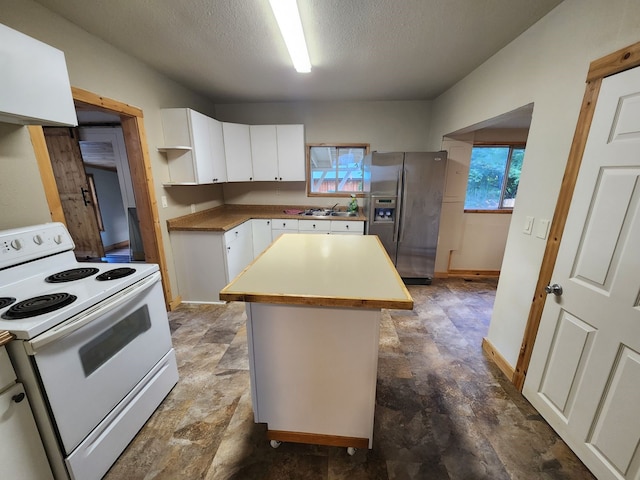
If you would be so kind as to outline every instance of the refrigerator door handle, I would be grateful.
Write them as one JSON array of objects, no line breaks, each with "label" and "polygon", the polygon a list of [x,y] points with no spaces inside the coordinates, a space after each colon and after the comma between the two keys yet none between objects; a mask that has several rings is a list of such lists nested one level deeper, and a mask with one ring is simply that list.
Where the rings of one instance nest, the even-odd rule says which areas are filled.
[{"label": "refrigerator door handle", "polygon": [[399,221],[401,224],[399,228],[399,238],[398,242],[401,243],[404,239],[404,228],[401,228],[405,225],[406,211],[406,188],[404,188],[404,183],[406,175],[406,170],[403,165],[402,174],[402,180],[403,186],[402,191],[400,211],[401,213],[401,217]]},{"label": "refrigerator door handle", "polygon": [[[400,221],[397,213],[402,210],[402,206],[396,204],[395,218],[393,236],[393,241],[395,244],[398,240],[399,231],[400,225]],[[396,198],[396,202],[400,202],[400,194],[402,187],[402,182],[401,171],[399,168],[397,171],[397,185]]]}]

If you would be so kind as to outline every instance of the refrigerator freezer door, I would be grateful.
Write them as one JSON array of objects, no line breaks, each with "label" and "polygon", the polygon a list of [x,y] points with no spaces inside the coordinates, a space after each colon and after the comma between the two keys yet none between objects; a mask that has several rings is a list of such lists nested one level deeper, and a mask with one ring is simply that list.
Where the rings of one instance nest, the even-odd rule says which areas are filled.
[{"label": "refrigerator freezer door", "polygon": [[400,276],[408,282],[414,280],[423,283],[429,283],[434,273],[436,249],[437,245],[441,206],[444,187],[446,160],[446,152],[436,152],[434,153],[406,153],[404,164],[404,187],[400,198],[401,207],[396,264]]},{"label": "refrigerator freezer door", "polygon": [[400,152],[383,153],[373,152],[371,160],[371,185],[370,190],[372,194],[384,194],[392,196],[397,195],[400,187],[399,181],[401,177],[404,153]]}]

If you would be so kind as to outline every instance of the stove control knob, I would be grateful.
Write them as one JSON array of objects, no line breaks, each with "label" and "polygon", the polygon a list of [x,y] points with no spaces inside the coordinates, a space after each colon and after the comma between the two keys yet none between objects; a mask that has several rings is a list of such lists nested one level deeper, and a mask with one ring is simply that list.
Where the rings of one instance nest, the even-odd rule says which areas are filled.
[{"label": "stove control knob", "polygon": [[62,242],[62,236],[59,234],[58,234],[54,236],[53,239],[56,244],[61,244]]},{"label": "stove control knob", "polygon": [[37,245],[42,245],[43,241],[42,237],[39,235],[35,235],[33,238],[33,242]]},{"label": "stove control knob", "polygon": [[10,246],[15,250],[19,250],[22,248],[22,244],[20,240],[16,239],[15,239],[10,242]]}]

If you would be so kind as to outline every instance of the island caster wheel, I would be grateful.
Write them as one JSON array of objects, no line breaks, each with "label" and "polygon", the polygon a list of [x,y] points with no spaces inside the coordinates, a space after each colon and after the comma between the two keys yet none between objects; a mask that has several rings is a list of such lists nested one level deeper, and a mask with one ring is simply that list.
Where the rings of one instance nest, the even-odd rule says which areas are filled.
[{"label": "island caster wheel", "polygon": [[356,450],[356,448],[352,447],[347,447],[347,453],[349,456],[353,456],[355,454]]},{"label": "island caster wheel", "polygon": [[279,447],[282,443],[281,441],[275,440],[271,440],[270,442],[270,446],[275,449]]}]

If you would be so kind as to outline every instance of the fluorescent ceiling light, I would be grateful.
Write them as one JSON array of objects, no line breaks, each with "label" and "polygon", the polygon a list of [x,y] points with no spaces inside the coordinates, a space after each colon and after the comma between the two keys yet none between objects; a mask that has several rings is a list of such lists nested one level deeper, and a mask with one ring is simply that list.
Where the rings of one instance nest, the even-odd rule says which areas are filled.
[{"label": "fluorescent ceiling light", "polygon": [[277,22],[295,68],[300,73],[306,73],[311,71],[311,66],[307,49],[296,0],[269,0]]}]

